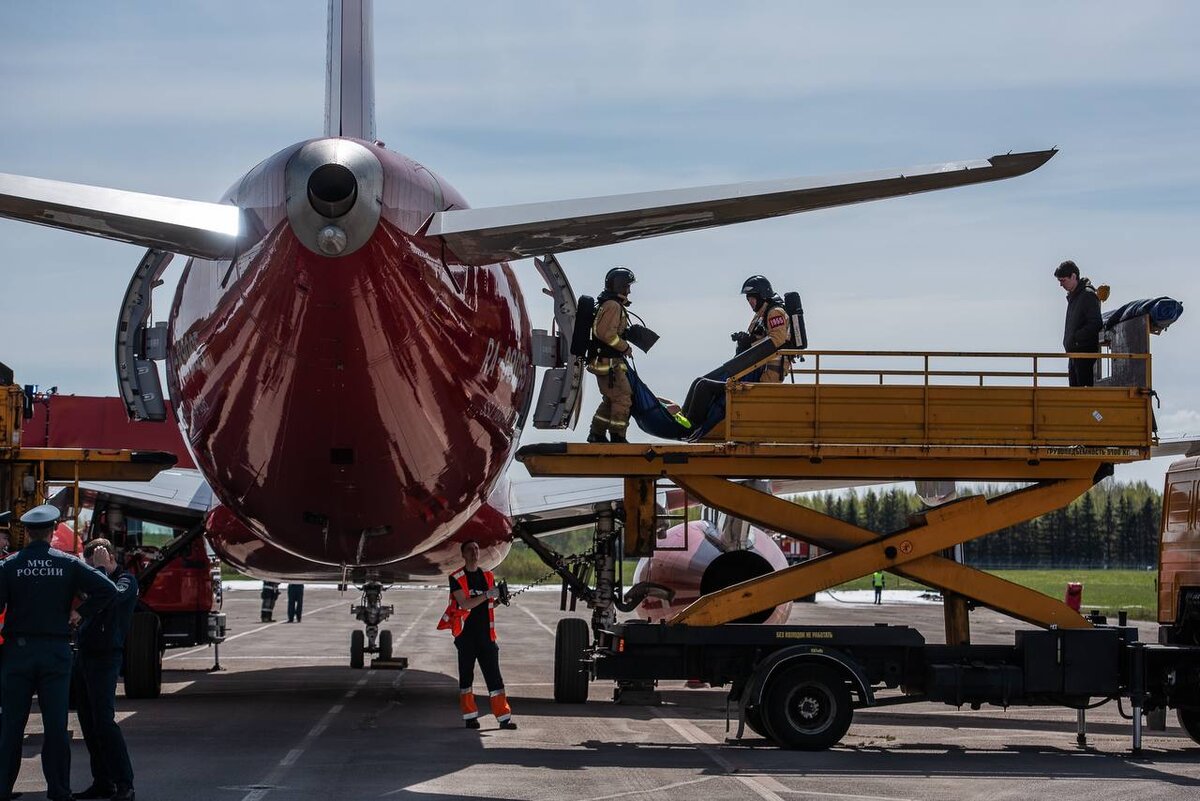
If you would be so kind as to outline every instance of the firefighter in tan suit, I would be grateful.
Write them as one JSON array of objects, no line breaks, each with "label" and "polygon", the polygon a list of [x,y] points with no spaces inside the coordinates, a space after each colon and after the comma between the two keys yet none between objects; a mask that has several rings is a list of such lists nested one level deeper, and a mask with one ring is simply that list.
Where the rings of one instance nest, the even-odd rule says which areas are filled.
[{"label": "firefighter in tan suit", "polygon": [[602,442],[625,443],[632,404],[632,391],[626,374],[627,368],[625,359],[632,347],[622,336],[630,325],[625,309],[629,304],[628,296],[635,279],[633,272],[624,267],[615,267],[605,275],[605,290],[597,297],[597,309],[591,333],[591,356],[588,362],[588,370],[596,376],[602,399],[592,420],[587,441],[594,443]]},{"label": "firefighter in tan suit", "polygon": [[[747,330],[746,341],[750,347],[768,336],[777,348],[785,347],[789,340],[790,334],[788,316],[782,300],[775,294],[769,280],[760,274],[747,278],[742,287],[741,292],[746,298],[754,313]],[[791,359],[787,357],[778,357],[766,363],[757,381],[763,383],[782,383],[784,373],[791,368]]]}]

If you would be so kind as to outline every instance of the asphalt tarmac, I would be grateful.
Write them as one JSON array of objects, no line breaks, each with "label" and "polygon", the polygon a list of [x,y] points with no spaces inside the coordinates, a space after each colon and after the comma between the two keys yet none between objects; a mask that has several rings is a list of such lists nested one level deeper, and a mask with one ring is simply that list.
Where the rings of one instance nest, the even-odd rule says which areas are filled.
[{"label": "asphalt tarmac", "polygon": [[[826,753],[783,752],[750,734],[740,743],[726,744],[725,691],[665,685],[661,707],[612,705],[611,684],[595,683],[586,706],[556,705],[552,699],[553,628],[560,613],[557,593],[528,592],[497,614],[502,666],[519,731],[500,731],[489,716],[480,731],[465,730],[459,717],[453,647],[448,633],[434,629],[447,597],[442,587],[391,590],[384,599],[397,607],[390,624],[397,654],[409,657],[409,670],[351,670],[347,657],[355,594],[309,588],[302,623],[260,623],[257,591],[226,592],[230,638],[220,649],[221,672],[212,672],[212,648],[167,652],[164,695],[155,701],[118,699],[118,713],[134,763],[138,798],[144,801],[296,799],[698,799],[1035,799],[1200,799],[1200,751],[1170,715],[1166,732],[1147,732],[1141,755],[1130,754],[1130,726],[1111,704],[1089,713],[1089,748],[1076,747],[1074,711],[1042,708],[963,710],[941,705],[916,704],[859,711],[843,743]],[[931,642],[940,641],[942,626],[938,604],[833,602],[796,606],[792,623],[902,623],[919,627]],[[34,713],[27,731],[18,790],[38,798],[45,788],[40,769],[40,722]],[[971,614],[975,642],[1011,642],[1013,622],[984,609]],[[89,784],[87,755],[73,717],[73,786],[78,791]],[[282,596],[274,617],[285,620]]]}]

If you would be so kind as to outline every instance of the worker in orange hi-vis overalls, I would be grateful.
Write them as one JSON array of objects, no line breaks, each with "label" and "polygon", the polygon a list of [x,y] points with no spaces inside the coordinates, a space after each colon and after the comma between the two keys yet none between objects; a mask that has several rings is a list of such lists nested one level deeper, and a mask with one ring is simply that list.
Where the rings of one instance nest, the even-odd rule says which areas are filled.
[{"label": "worker in orange hi-vis overalls", "polygon": [[458,655],[460,709],[467,728],[478,729],[480,715],[473,692],[474,666],[478,662],[488,688],[491,711],[495,716],[501,729],[517,729],[512,717],[499,665],[499,651],[496,641],[494,609],[499,597],[494,575],[478,566],[479,548],[477,543],[468,541],[461,545],[465,566],[450,576],[450,602],[437,627],[451,630]]}]

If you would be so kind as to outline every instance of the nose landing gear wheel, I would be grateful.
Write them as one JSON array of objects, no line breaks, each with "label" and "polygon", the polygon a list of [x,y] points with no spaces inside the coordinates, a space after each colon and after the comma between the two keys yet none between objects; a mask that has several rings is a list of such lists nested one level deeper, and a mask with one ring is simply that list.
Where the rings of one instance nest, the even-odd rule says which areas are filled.
[{"label": "nose landing gear wheel", "polygon": [[393,655],[393,643],[392,632],[389,630],[384,630],[379,633],[378,648],[378,658],[382,660],[391,660]]},{"label": "nose landing gear wheel", "polygon": [[362,669],[364,666],[364,658],[365,638],[364,634],[361,630],[357,630],[351,633],[350,656],[350,666],[354,669]]}]

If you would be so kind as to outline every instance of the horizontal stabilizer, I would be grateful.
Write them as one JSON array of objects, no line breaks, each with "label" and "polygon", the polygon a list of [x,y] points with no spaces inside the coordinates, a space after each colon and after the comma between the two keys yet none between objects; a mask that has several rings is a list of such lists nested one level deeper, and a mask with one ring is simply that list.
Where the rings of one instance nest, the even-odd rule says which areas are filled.
[{"label": "horizontal stabilizer", "polygon": [[1187,457],[1200,456],[1200,436],[1190,435],[1160,438],[1159,443],[1151,447],[1151,458],[1171,456],[1176,457]]},{"label": "horizontal stabilizer", "polygon": [[167,197],[0,173],[0,216],[191,256],[210,259],[230,258],[234,251],[240,227],[240,211],[236,206]]},{"label": "horizontal stabilizer", "polygon": [[543,255],[831,207],[1016,177],[1040,167],[1058,151],[1053,150],[1003,155],[985,159],[831,177],[787,179],[474,209],[448,210],[431,215],[423,232],[441,238],[462,262],[473,265]]}]

